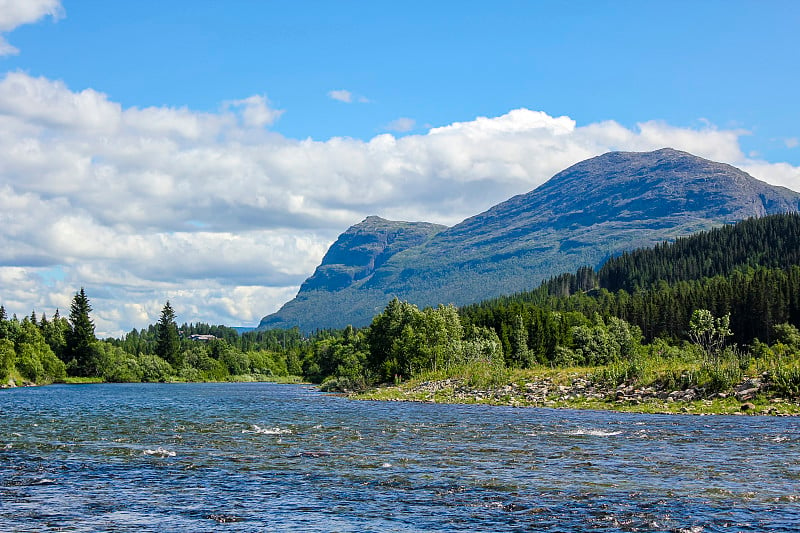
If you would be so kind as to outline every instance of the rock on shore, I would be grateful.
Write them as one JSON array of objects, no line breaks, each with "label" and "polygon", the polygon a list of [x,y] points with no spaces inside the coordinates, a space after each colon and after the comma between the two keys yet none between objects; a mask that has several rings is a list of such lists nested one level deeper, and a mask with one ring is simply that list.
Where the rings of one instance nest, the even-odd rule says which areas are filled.
[{"label": "rock on shore", "polygon": [[568,385],[558,383],[549,377],[518,383],[511,382],[490,388],[477,388],[468,385],[465,379],[453,378],[424,382],[408,387],[396,388],[397,394],[393,399],[399,401],[443,402],[450,403],[484,403],[516,406],[551,407],[578,406],[582,404],[603,405],[610,409],[651,404],[670,406],[666,411],[690,412],[686,406],[699,401],[708,406],[717,400],[741,404],[740,410],[752,413],[771,414],[781,414],[777,408],[780,404],[789,403],[787,399],[773,398],[769,401],[771,406],[759,412],[751,401],[758,397],[770,397],[770,383],[767,374],[761,376],[746,378],[727,392],[714,392],[701,387],[690,387],[680,390],[671,390],[657,385],[641,387],[631,384],[622,384],[615,387],[596,382],[585,376],[576,376],[571,378]]}]

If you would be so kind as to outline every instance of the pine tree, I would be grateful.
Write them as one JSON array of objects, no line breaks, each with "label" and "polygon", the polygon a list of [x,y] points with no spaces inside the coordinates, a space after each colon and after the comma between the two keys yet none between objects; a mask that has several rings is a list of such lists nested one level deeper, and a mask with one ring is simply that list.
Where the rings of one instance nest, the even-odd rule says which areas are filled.
[{"label": "pine tree", "polygon": [[160,319],[157,325],[156,340],[156,354],[168,362],[176,368],[181,367],[181,362],[180,341],[176,321],[176,315],[168,300],[162,310]]},{"label": "pine tree", "polygon": [[89,315],[92,309],[83,287],[75,295],[71,306],[69,318],[70,328],[66,336],[66,353],[69,360],[69,369],[71,374],[82,376],[89,376],[96,372],[93,359],[94,353],[93,346],[96,342],[95,333],[95,327]]},{"label": "pine tree", "polygon": [[0,339],[7,339],[9,336],[9,327],[7,314],[4,306],[0,305]]}]

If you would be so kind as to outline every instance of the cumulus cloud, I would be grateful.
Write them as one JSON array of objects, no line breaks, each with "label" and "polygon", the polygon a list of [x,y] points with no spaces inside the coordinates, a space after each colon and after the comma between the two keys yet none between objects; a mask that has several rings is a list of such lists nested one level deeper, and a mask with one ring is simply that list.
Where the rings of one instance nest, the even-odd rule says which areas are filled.
[{"label": "cumulus cloud", "polygon": [[346,103],[352,103],[353,99],[353,96],[351,92],[347,90],[342,89],[340,90],[333,90],[329,91],[328,95],[331,99]]},{"label": "cumulus cloud", "polygon": [[244,99],[231,101],[225,106],[228,108],[238,108],[245,125],[253,127],[259,128],[273,124],[283,113],[283,110],[278,110],[272,109],[266,96],[260,95],[255,95]]},{"label": "cumulus cloud", "polygon": [[324,141],[290,139],[264,129],[280,117],[263,94],[223,103],[218,112],[202,113],[185,108],[125,108],[106,95],[89,89],[73,90],[62,83],[17,72],[0,79],[0,303],[17,314],[67,312],[72,295],[83,285],[91,298],[99,334],[114,335],[156,321],[163,303],[169,298],[181,319],[234,325],[253,324],[292,297],[340,232],[371,214],[402,220],[427,220],[451,225],[517,193],[527,192],[570,164],[612,150],[649,150],[669,146],[736,165],[767,181],[800,190],[800,168],[743,156],[738,139],[747,132],[704,126],[700,129],[680,128],[661,122],[644,122],[631,129],[611,121],[578,126],[572,118],[519,108],[497,117],[481,117],[399,137],[385,133],[366,140],[339,137]]},{"label": "cumulus cloud", "polygon": [[417,122],[413,119],[405,117],[401,117],[392,121],[385,126],[385,129],[390,131],[401,132],[401,133],[406,132],[413,130]]},{"label": "cumulus cloud", "polygon": [[0,56],[19,54],[18,49],[7,42],[2,34],[7,33],[22,25],[36,22],[42,18],[48,16],[57,19],[63,17],[63,10],[60,0],[0,0]]},{"label": "cumulus cloud", "polygon": [[328,92],[328,97],[334,100],[345,103],[351,103],[355,102],[362,103],[368,103],[371,101],[369,99],[363,96],[353,94],[352,92],[344,89],[337,90],[332,90]]}]

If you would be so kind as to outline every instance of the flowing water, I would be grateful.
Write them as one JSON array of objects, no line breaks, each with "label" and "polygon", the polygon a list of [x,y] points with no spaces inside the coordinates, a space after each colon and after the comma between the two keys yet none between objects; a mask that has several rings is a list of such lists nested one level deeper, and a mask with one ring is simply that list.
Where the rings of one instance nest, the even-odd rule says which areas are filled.
[{"label": "flowing water", "polygon": [[659,416],[559,410],[353,401],[320,393],[306,387],[269,384],[140,384],[56,386],[0,390],[0,531],[304,531],[677,531],[795,531],[800,529],[800,420],[792,418]]}]

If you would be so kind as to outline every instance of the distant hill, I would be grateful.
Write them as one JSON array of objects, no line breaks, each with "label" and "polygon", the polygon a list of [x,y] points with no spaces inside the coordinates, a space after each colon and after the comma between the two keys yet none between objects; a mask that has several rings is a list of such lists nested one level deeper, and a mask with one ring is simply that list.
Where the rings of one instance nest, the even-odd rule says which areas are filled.
[{"label": "distant hill", "polygon": [[490,327],[502,335],[512,330],[518,315],[523,314],[528,322],[532,348],[543,358],[552,359],[555,346],[534,338],[549,336],[540,330],[552,325],[541,321],[541,309],[563,312],[576,311],[591,319],[597,312],[605,317],[616,316],[641,329],[648,343],[658,336],[676,339],[685,338],[693,310],[708,309],[717,317],[729,314],[735,342],[749,345],[756,338],[769,343],[773,338],[775,325],[785,323],[800,324],[800,212],[754,218],[702,232],[651,248],[638,249],[607,260],[598,271],[583,266],[575,273],[565,273],[545,281],[535,290],[502,296],[462,307],[459,312],[472,324]]},{"label": "distant hill", "polygon": [[649,246],[728,223],[775,213],[796,212],[800,207],[800,194],[785,188],[768,185],[729,165],[711,161],[686,153],[667,148],[646,153],[612,152],[579,163],[559,173],[533,191],[512,198],[450,228],[424,223],[390,222],[373,216],[347,230],[333,245],[312,277],[305,282],[295,299],[261,321],[260,328],[288,328],[298,325],[302,331],[366,324],[395,296],[423,306],[447,303],[463,305],[506,294],[535,289],[544,279],[588,265],[596,268],[607,259],[628,250]]}]

